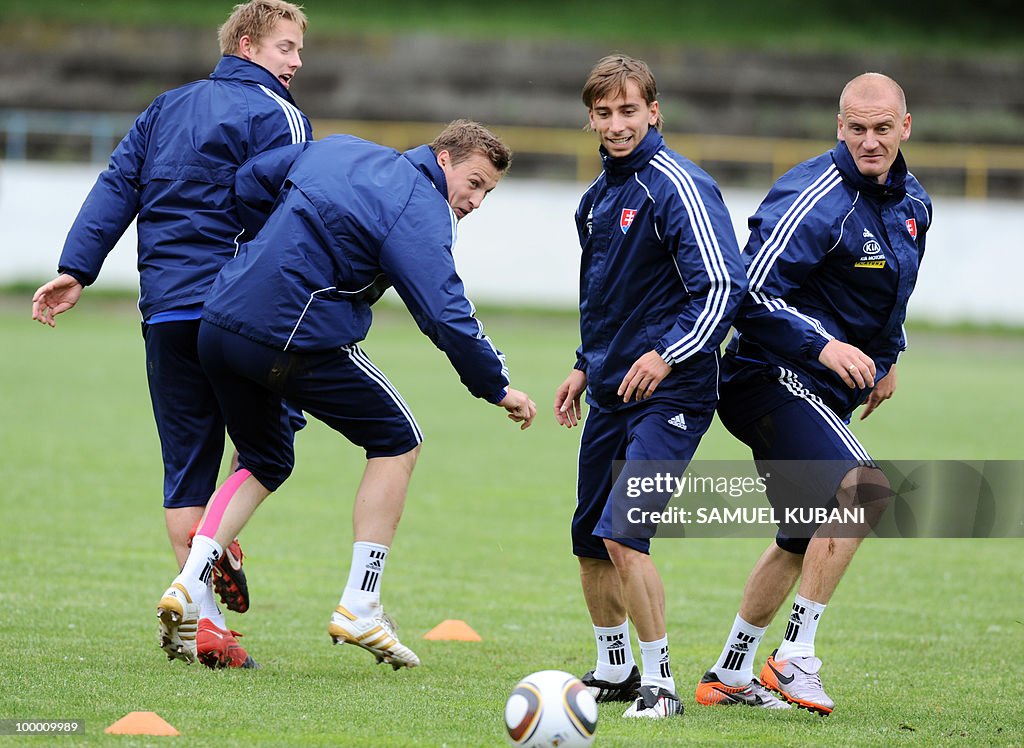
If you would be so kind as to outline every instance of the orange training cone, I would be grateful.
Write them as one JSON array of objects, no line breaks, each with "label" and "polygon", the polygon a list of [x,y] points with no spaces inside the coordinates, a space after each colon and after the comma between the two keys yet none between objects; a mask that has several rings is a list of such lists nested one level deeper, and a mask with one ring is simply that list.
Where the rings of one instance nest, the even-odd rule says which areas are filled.
[{"label": "orange training cone", "polygon": [[424,639],[431,640],[470,641],[482,641],[481,637],[464,621],[460,620],[450,619],[441,622],[423,636]]},{"label": "orange training cone", "polygon": [[128,714],[105,729],[104,733],[115,734],[164,736],[178,736],[179,732],[172,726],[154,712],[148,711],[136,711]]}]

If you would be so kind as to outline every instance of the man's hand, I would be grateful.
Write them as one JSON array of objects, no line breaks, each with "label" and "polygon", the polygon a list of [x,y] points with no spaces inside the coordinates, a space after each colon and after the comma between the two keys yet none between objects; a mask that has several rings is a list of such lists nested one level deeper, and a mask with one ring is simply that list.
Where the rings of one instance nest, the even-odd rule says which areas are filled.
[{"label": "man's hand", "polygon": [[864,420],[882,403],[893,396],[897,385],[896,369],[894,364],[883,378],[879,380],[875,387],[870,393],[865,403],[865,406],[858,420]]},{"label": "man's hand", "polygon": [[821,351],[818,358],[819,362],[839,375],[845,384],[850,388],[868,389],[874,386],[874,377],[877,370],[872,359],[856,347],[835,339],[828,342]]},{"label": "man's hand", "polygon": [[498,404],[508,412],[508,418],[518,423],[522,423],[521,429],[529,428],[536,414],[536,406],[526,393],[513,389],[509,387],[506,395]]},{"label": "man's hand", "polygon": [[645,399],[652,395],[661,381],[671,372],[671,367],[657,352],[652,350],[639,358],[625,375],[618,389],[617,394],[622,397],[625,404],[635,395],[637,401]]},{"label": "man's hand", "polygon": [[33,296],[32,319],[55,328],[55,316],[64,312],[75,306],[83,291],[82,285],[73,277],[67,274],[62,274],[37,289]]},{"label": "man's hand", "polygon": [[587,377],[584,371],[574,369],[562,384],[556,390],[553,409],[556,421],[567,428],[571,428],[577,425],[582,418],[581,395],[586,390]]}]

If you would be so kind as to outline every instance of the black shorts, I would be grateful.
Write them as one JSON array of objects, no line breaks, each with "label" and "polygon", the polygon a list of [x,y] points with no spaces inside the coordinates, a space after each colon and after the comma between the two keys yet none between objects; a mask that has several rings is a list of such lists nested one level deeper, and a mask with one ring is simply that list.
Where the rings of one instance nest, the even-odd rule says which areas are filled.
[{"label": "black shorts", "polygon": [[209,377],[225,418],[228,433],[239,452],[239,465],[249,470],[266,489],[277,490],[294,467],[293,432],[281,419],[282,399],[321,421],[365,450],[367,458],[405,454],[420,444],[424,438],[408,406],[393,385],[356,344],[333,351],[309,353],[285,353],[204,321],[199,332],[199,349],[203,368]]},{"label": "black shorts", "polygon": [[143,325],[148,383],[164,464],[164,507],[171,508],[205,506],[216,488],[224,447],[224,422],[212,386],[200,365],[197,347],[197,337],[200,321],[196,319]]},{"label": "black shorts", "polygon": [[[225,446],[225,421],[212,384],[200,363],[197,343],[200,319],[143,324],[148,382],[164,465],[164,507],[169,508],[205,506],[216,489]],[[281,426],[292,433],[306,425],[301,412],[285,403],[278,415]]]},{"label": "black shorts", "polygon": [[[835,496],[845,475],[854,468],[874,466],[870,455],[849,429],[847,423],[802,383],[795,372],[779,368],[777,379],[765,377],[722,386],[718,408],[719,416],[728,430],[750,448],[759,472],[765,480],[766,494],[778,517],[786,517],[786,510],[836,506]],[[775,541],[783,550],[803,554],[816,527],[813,523],[787,524],[781,521]],[[769,412],[751,421],[747,407],[751,397],[773,405]]]},{"label": "black shorts", "polygon": [[[578,463],[577,504],[572,523],[573,552],[575,556],[603,559],[609,558],[603,539],[611,539],[643,553],[649,553],[651,540],[657,526],[633,526],[625,520],[631,508],[641,507],[647,510],[662,510],[669,501],[670,495],[646,498],[642,501],[630,499],[622,484],[632,476],[650,471],[660,464],[681,469],[691,460],[702,437],[712,422],[714,410],[710,404],[697,405],[666,397],[643,402],[630,407],[605,412],[591,405],[583,427]],[[615,474],[616,461],[625,463],[620,474]]]}]

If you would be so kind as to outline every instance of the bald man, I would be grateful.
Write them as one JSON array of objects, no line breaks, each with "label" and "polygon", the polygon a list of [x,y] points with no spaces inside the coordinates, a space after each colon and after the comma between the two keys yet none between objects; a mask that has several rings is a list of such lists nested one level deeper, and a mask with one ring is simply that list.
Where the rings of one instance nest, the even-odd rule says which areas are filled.
[{"label": "bald man", "polygon": [[[777,708],[757,686],[763,685],[789,704],[827,715],[835,705],[822,686],[814,636],[825,609],[861,541],[888,504],[889,484],[848,427],[854,409],[863,404],[863,420],[896,391],[896,360],[906,346],[903,324],[910,295],[914,288],[932,214],[930,198],[907,168],[899,145],[910,137],[911,123],[903,91],[892,78],[869,72],[849,81],[840,96],[836,148],[799,165],[778,179],[749,222],[750,236],[743,254],[749,279],[749,293],[734,323],[736,331],[722,360],[719,414],[728,431],[749,446],[780,524],[776,538],[756,563],[746,583],[739,611],[719,659],[698,684],[696,701],[706,705],[745,704],[762,708]],[[753,664],[761,637],[799,579],[799,585],[782,643],[767,660],[758,679],[753,677]],[[793,508],[804,510],[798,518],[814,517],[816,509],[862,509],[860,523],[786,521]]]}]

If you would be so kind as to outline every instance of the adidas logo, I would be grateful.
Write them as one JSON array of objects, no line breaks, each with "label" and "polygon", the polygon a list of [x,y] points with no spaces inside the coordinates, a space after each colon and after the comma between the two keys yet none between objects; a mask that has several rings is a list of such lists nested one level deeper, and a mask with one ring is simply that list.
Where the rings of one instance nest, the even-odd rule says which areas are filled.
[{"label": "adidas logo", "polygon": [[862,233],[863,238],[874,238],[874,235],[866,228],[863,229],[863,235]]},{"label": "adidas logo", "polygon": [[800,614],[795,611],[792,612],[789,620],[793,623],[799,625],[801,622]]},{"label": "adidas logo", "polygon": [[623,649],[625,646],[624,642],[620,639],[618,639],[607,646],[608,650],[619,649]]},{"label": "adidas logo", "polygon": [[683,413],[681,413],[668,420],[668,423],[673,426],[680,429],[685,430],[687,429],[685,418]]},{"label": "adidas logo", "polygon": [[739,652],[748,652],[749,648],[747,644],[742,642],[738,643],[735,643],[730,647],[732,651]]},{"label": "adidas logo", "polygon": [[381,570],[381,564],[379,560],[374,559],[366,564],[366,569],[377,570]]}]

